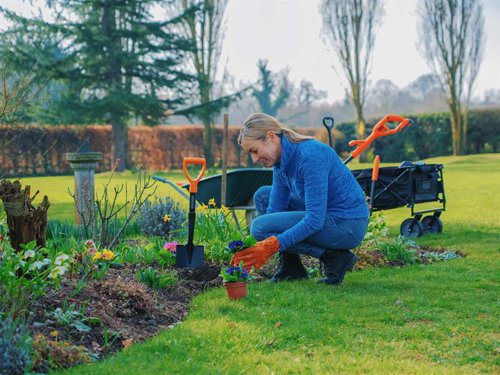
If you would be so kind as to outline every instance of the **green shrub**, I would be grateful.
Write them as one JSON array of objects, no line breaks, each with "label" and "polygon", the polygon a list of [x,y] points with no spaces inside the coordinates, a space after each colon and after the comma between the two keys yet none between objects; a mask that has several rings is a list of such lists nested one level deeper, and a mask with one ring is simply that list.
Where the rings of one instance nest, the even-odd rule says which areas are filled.
[{"label": "green shrub", "polygon": [[179,203],[174,201],[169,197],[165,197],[164,201],[161,197],[153,202],[149,201],[145,202],[141,210],[137,220],[137,224],[140,228],[143,234],[168,238],[174,232],[182,229],[186,220],[187,215],[186,211],[181,208]]},{"label": "green shrub", "polygon": [[163,288],[167,287],[176,283],[176,279],[174,275],[169,273],[162,274],[158,272],[154,269],[150,267],[143,270],[139,270],[136,274],[137,281],[138,281],[146,285],[155,290],[163,289]]},{"label": "green shrub", "polygon": [[383,242],[377,242],[376,246],[378,250],[382,252],[389,262],[402,262],[405,264],[414,264],[417,260],[416,251],[407,249],[407,247],[403,237],[399,235],[396,240],[394,240]]},{"label": "green shrub", "polygon": [[19,319],[13,319],[9,317],[4,318],[0,312],[0,374],[13,374],[11,375],[23,374],[27,372],[31,364],[31,360],[30,358],[32,349],[31,340],[25,322]]},{"label": "green shrub", "polygon": [[69,268],[68,263],[69,256],[65,254],[58,255],[53,259],[48,259],[46,249],[40,249],[36,247],[35,241],[21,245],[23,251],[17,252],[11,247],[8,239],[5,238],[0,241],[0,309],[7,313],[14,318],[24,315],[33,301],[44,294],[49,286],[59,287],[59,277],[65,273]]},{"label": "green shrub", "polygon": [[87,332],[91,330],[91,325],[99,324],[101,322],[99,318],[91,317],[87,317],[85,314],[85,305],[82,305],[78,308],[76,308],[75,304],[68,304],[66,298],[63,302],[63,306],[57,308],[53,311],[52,315],[54,319],[59,325],[66,326],[71,326],[82,332]]}]

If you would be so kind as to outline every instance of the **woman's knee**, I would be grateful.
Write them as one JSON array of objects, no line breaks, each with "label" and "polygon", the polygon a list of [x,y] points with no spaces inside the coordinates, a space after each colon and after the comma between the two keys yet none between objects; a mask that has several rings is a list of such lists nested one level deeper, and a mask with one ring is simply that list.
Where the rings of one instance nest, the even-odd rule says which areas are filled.
[{"label": "woman's knee", "polygon": [[251,235],[258,241],[264,240],[270,236],[268,232],[266,230],[267,227],[265,218],[261,216],[259,216],[254,219],[251,224],[250,231]]}]

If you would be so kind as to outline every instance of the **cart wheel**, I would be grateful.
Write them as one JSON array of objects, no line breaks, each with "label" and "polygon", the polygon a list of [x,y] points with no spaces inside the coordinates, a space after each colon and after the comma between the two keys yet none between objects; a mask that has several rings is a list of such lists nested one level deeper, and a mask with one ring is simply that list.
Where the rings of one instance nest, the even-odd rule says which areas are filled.
[{"label": "cart wheel", "polygon": [[409,219],[404,220],[401,225],[400,230],[401,235],[405,237],[412,238],[420,237],[424,232],[424,227],[421,222],[413,218],[409,218]]},{"label": "cart wheel", "polygon": [[437,217],[431,216],[427,216],[423,218],[421,222],[424,228],[425,232],[430,233],[441,233],[443,228],[443,226],[442,221]]}]

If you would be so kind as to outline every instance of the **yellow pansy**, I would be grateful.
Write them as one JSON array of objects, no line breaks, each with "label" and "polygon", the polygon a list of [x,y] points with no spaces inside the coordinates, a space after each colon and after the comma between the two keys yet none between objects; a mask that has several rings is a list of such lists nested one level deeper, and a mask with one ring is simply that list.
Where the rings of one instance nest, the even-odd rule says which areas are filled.
[{"label": "yellow pansy", "polygon": [[92,258],[93,261],[95,261],[99,260],[103,258],[103,253],[98,251],[97,251]]},{"label": "yellow pansy", "polygon": [[114,252],[107,249],[103,249],[102,254],[102,258],[105,260],[111,260],[115,258],[115,256]]}]

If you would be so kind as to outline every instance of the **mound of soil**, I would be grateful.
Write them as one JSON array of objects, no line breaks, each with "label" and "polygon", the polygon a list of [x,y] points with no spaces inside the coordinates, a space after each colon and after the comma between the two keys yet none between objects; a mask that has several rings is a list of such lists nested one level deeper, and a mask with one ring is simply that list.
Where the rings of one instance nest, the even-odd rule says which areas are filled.
[{"label": "mound of soil", "polygon": [[[79,280],[64,280],[59,290],[51,290],[43,297],[35,302],[29,313],[30,331],[32,337],[42,334],[47,338],[82,347],[95,358],[99,358],[155,335],[161,330],[171,328],[187,315],[189,303],[193,297],[209,288],[221,285],[220,266],[207,263],[198,269],[176,269],[177,279],[176,284],[158,291],[154,291],[136,280],[135,272],[139,267],[135,265],[127,265],[109,269],[104,279],[100,281],[94,280],[85,285],[78,294],[72,295]],[[98,318],[93,320],[94,324],[84,321],[92,329],[88,332],[80,331],[73,325],[59,324],[55,318],[54,311],[59,307],[66,311],[70,305],[74,305],[74,311],[83,311],[87,317]],[[49,363],[41,363],[36,370],[41,371],[48,370]],[[68,362],[67,366],[75,365]]]}]

